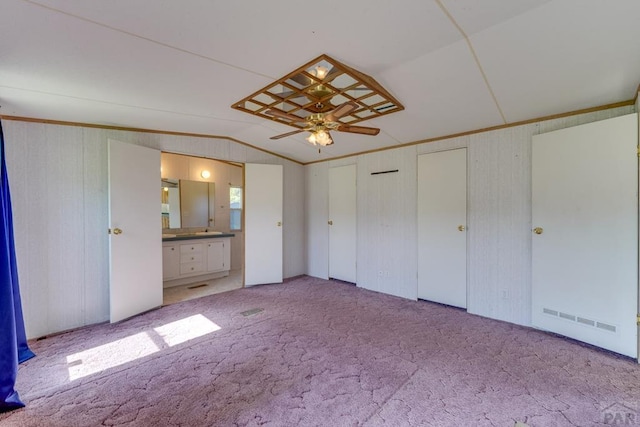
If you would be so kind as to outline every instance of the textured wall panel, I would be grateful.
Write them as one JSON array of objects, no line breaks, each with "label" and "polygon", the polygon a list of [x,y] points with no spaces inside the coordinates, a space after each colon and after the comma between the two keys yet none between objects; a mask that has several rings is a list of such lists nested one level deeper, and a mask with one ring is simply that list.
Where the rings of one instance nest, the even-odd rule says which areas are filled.
[{"label": "textured wall panel", "polygon": [[468,192],[468,303],[467,307],[469,312],[495,318],[497,311],[496,303],[498,291],[498,258],[499,232],[500,226],[497,206],[499,196],[498,175],[498,145],[491,134],[481,134],[475,136],[469,144],[468,149],[468,177],[469,181]]},{"label": "textured wall panel", "polygon": [[480,134],[472,137],[469,146],[469,276],[469,312],[521,324],[530,324],[530,225],[531,221],[530,188],[530,129],[525,126]]},{"label": "textured wall panel", "polygon": [[[364,288],[416,300],[417,298],[416,184],[416,146],[380,152],[358,157],[357,172],[357,226],[358,230],[357,261],[357,284]],[[398,169],[398,172],[374,175],[372,173]]]},{"label": "textured wall panel", "polygon": [[[82,128],[72,128],[38,125],[34,132],[29,132],[26,123],[16,123],[15,128],[4,121],[8,170],[13,200],[13,214],[17,221],[14,225],[17,248],[19,275],[25,309],[26,325],[29,336],[40,335],[51,331],[68,329],[84,323],[87,310],[85,301],[93,299],[96,286],[85,286],[85,260],[92,255],[85,250],[85,223],[86,213],[84,181],[85,177],[83,132]],[[25,137],[28,142],[24,144],[14,143],[19,137]],[[22,169],[20,174],[16,168]]]},{"label": "textured wall panel", "polygon": [[89,129],[83,129],[84,157],[84,242],[85,253],[84,274],[85,300],[83,324],[91,324],[108,320],[109,306],[109,268],[108,263],[103,261],[109,257],[109,242],[106,233],[109,226],[108,215],[108,168],[104,160],[108,155],[107,145],[99,133]]},{"label": "textured wall panel", "polygon": [[303,166],[280,159],[283,166],[284,195],[283,193],[283,241],[284,263],[283,272],[284,278],[293,277],[305,274],[306,250],[305,227],[304,207],[305,199],[305,174]]},{"label": "textured wall panel", "polygon": [[417,155],[441,151],[450,150],[458,148],[464,148],[468,146],[469,136],[460,137],[443,140],[417,145]]}]

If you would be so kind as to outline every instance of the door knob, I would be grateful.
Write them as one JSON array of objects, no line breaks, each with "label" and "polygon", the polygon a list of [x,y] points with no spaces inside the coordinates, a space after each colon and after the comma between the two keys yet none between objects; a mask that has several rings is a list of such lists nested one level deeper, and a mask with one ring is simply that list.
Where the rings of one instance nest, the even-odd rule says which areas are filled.
[{"label": "door knob", "polygon": [[122,230],[118,228],[114,228],[113,230],[113,234],[117,235],[122,234]]},{"label": "door knob", "polygon": [[329,220],[328,223],[329,225],[333,225],[333,221],[331,220]]},{"label": "door knob", "polygon": [[543,228],[539,227],[537,227],[533,229],[533,232],[538,235],[542,234],[543,232]]},{"label": "door knob", "polygon": [[465,230],[465,226],[463,225],[459,225],[458,228],[459,231],[463,231]]}]

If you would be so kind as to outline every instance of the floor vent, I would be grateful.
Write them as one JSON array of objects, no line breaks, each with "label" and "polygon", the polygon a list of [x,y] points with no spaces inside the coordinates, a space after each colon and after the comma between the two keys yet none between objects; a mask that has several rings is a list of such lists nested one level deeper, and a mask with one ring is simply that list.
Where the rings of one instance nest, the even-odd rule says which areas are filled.
[{"label": "floor vent", "polygon": [[205,284],[197,284],[199,285],[188,286],[187,289],[195,289],[205,287],[209,285]]},{"label": "floor vent", "polygon": [[542,308],[543,313],[551,316],[560,318],[587,326],[597,328],[609,332],[616,333],[618,328],[614,325],[609,324],[570,314],[547,308]]},{"label": "floor vent", "polygon": [[241,313],[243,316],[248,317],[259,313],[265,310],[262,308],[255,308],[253,309],[242,312]]}]

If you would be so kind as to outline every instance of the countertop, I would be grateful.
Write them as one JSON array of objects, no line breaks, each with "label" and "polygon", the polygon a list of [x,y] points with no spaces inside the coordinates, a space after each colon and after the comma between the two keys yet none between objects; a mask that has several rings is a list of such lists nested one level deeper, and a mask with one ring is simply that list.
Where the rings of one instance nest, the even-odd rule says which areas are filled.
[{"label": "countertop", "polygon": [[172,237],[165,237],[163,236],[162,241],[165,242],[177,241],[188,240],[202,239],[223,238],[233,237],[236,235],[233,233],[209,234],[196,234],[193,233],[189,234],[177,234]]}]

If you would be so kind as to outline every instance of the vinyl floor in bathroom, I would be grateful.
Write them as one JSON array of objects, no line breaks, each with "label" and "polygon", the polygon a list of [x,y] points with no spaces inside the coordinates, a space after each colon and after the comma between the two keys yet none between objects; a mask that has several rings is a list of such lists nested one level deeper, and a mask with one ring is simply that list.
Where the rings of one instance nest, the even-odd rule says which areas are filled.
[{"label": "vinyl floor in bathroom", "polygon": [[163,296],[163,305],[167,305],[182,301],[193,299],[241,288],[243,285],[243,277],[242,270],[234,270],[226,277],[203,281],[198,281],[185,285],[177,286],[164,289]]}]

